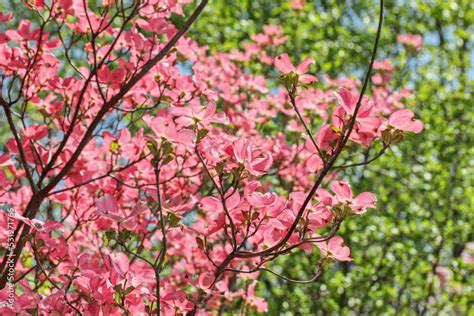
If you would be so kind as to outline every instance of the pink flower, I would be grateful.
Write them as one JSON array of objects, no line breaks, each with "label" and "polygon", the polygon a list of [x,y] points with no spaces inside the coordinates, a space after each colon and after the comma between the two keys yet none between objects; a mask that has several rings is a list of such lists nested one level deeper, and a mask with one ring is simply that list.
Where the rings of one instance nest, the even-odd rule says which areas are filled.
[{"label": "pink flower", "polygon": [[461,257],[465,263],[470,264],[474,264],[474,242],[469,242],[465,244],[463,252],[461,253]]},{"label": "pink flower", "polygon": [[159,34],[164,34],[168,32],[173,32],[174,28],[163,18],[150,18],[146,20],[141,19],[137,20],[137,24],[141,28],[150,32],[161,33]]},{"label": "pink flower", "polygon": [[394,128],[402,131],[406,131],[410,132],[419,133],[423,130],[424,126],[421,120],[414,119],[414,114],[411,110],[403,109],[404,110],[399,110],[391,114],[388,120],[388,125],[394,127]]},{"label": "pink flower", "polygon": [[309,213],[308,218],[309,223],[308,227],[314,231],[315,230],[319,228],[326,227],[329,223],[333,216],[329,208],[323,205],[319,206],[319,204],[316,208]]},{"label": "pink flower", "polygon": [[154,118],[148,115],[147,115],[142,118],[148,126],[152,129],[156,136],[164,138],[172,142],[180,143],[185,144],[192,144],[194,138],[194,134],[191,130],[185,129],[179,130],[173,121],[168,120],[163,117],[158,116]]},{"label": "pink flower", "polygon": [[321,252],[324,256],[328,256],[328,254],[333,258],[338,261],[350,261],[354,260],[350,256],[350,247],[344,246],[344,242],[342,237],[338,236],[334,236],[327,242],[320,242],[316,243]]},{"label": "pink flower", "polygon": [[304,0],[291,0],[290,5],[293,8],[291,9],[298,10],[303,9],[306,1]]},{"label": "pink flower", "polygon": [[0,168],[0,187],[5,188],[7,187],[7,185],[9,182],[7,178],[6,173],[2,170]]},{"label": "pink flower", "polygon": [[119,209],[118,204],[116,200],[112,195],[107,193],[96,201],[97,211],[96,213],[101,216],[103,216],[119,222],[123,220],[123,218],[119,213]]},{"label": "pink flower", "polygon": [[[200,204],[201,209],[205,211],[207,215],[205,221],[199,221],[193,225],[193,230],[194,230],[207,236],[211,236],[225,225],[225,215],[224,207],[220,199],[210,196],[206,196],[201,199]],[[239,209],[241,198],[239,192],[235,191],[230,193],[226,197],[225,202],[225,206],[227,210],[231,213]]]},{"label": "pink flower", "polygon": [[[305,144],[305,148],[310,154],[310,155],[306,161],[306,165],[309,171],[313,173],[314,173],[322,169],[324,165],[323,161],[319,155],[319,154],[312,140],[308,137],[306,140]],[[321,144],[317,143],[319,148],[321,149]]]},{"label": "pink flower", "polygon": [[367,208],[375,208],[376,200],[375,195],[369,192],[363,192],[353,199],[353,193],[350,186],[347,182],[343,181],[338,181],[331,184],[331,190],[335,193],[335,197],[338,202],[335,204],[345,205],[350,207],[354,213],[358,214],[362,214],[366,212]]},{"label": "pink flower", "polygon": [[38,140],[48,135],[48,129],[46,125],[33,125],[23,129],[22,129],[24,136],[29,138],[33,140]]},{"label": "pink flower", "polygon": [[396,69],[395,67],[390,60],[386,59],[382,59],[384,60],[378,61],[379,60],[374,61],[373,69],[376,70],[383,72],[389,73],[394,71]]},{"label": "pink flower", "polygon": [[298,82],[306,84],[310,84],[318,80],[316,76],[306,74],[307,71],[310,65],[314,63],[314,58],[308,57],[301,63],[296,67],[292,63],[287,53],[277,56],[274,62],[275,66],[283,75],[287,75],[293,73],[298,75]]},{"label": "pink flower", "polygon": [[262,313],[267,312],[268,310],[268,305],[264,298],[255,296],[255,291],[256,283],[252,283],[248,288],[247,290],[247,294],[243,296],[245,297],[244,298],[249,305],[256,308],[257,312]]},{"label": "pink flower", "polygon": [[199,123],[205,127],[206,127],[211,123],[229,123],[228,119],[224,113],[216,113],[216,104],[213,102],[211,102],[205,107],[198,105],[192,105],[184,107],[171,107],[168,109],[168,113],[176,117],[177,117],[176,122],[178,128],[190,126],[194,124]]},{"label": "pink flower", "polygon": [[22,41],[35,40],[39,34],[40,30],[38,29],[33,30],[35,31],[30,31],[30,27],[31,25],[30,21],[26,20],[21,20],[16,30],[7,30],[5,33],[11,40],[16,41]]},{"label": "pink flower", "polygon": [[[335,132],[333,126],[329,124],[326,124],[321,127],[318,132],[316,136],[316,143],[320,149],[326,151],[330,152],[336,142],[335,141],[341,136]],[[317,149],[315,148],[313,143],[311,139],[307,138],[305,146],[310,152],[317,153]]]},{"label": "pink flower", "polygon": [[435,272],[437,276],[439,279],[440,287],[443,288],[448,284],[451,279],[453,274],[451,270],[445,267],[441,266],[437,266],[435,270]]},{"label": "pink flower", "polygon": [[349,90],[345,88],[341,88],[338,92],[339,93],[334,93],[334,95],[339,104],[345,111],[347,113],[352,115],[354,113],[359,97],[358,95],[353,93]]},{"label": "pink flower", "polygon": [[[361,105],[358,111],[356,121],[350,137],[351,141],[368,146],[370,143],[376,136],[381,123],[381,119],[375,116],[372,112],[372,106],[366,99],[362,99]],[[353,93],[347,89],[343,88],[339,90],[339,92],[334,94],[340,106],[333,111],[333,124],[336,125],[339,130],[342,130],[352,116],[357,106],[357,102],[359,98],[358,94]]]},{"label": "pink flower", "polygon": [[268,192],[264,194],[263,194],[259,192],[253,192],[247,199],[250,204],[254,207],[258,208],[265,207],[271,205],[276,201],[277,195],[274,193]]},{"label": "pink flower", "polygon": [[124,67],[120,67],[112,71],[108,67],[104,66],[105,67],[101,67],[98,71],[98,77],[100,81],[100,83],[107,84],[112,84],[118,87],[118,86],[124,79],[126,75],[126,71]]},{"label": "pink flower", "polygon": [[272,166],[273,160],[271,154],[267,152],[266,154],[261,153],[260,151],[254,148],[250,142],[246,139],[240,139],[232,145],[228,147],[229,154],[233,154],[237,162],[244,164],[245,168],[254,176],[259,176],[263,174]]},{"label": "pink flower", "polygon": [[207,290],[213,283],[215,278],[214,277],[211,273],[203,273],[199,276],[198,283],[199,287],[202,289]]},{"label": "pink flower", "polygon": [[124,227],[131,230],[135,227],[137,222],[135,216],[141,213],[146,210],[145,205],[139,204],[135,205],[129,214],[128,214],[122,209],[121,215],[119,212],[119,207],[117,202],[115,198],[110,194],[106,193],[103,197],[99,198],[96,202],[97,209],[96,214],[113,220],[114,221],[124,224]]},{"label": "pink flower", "polygon": [[19,214],[15,211],[13,211],[13,218],[14,218],[21,221],[38,231],[43,232],[45,223],[39,220],[35,219],[30,219]]},{"label": "pink flower", "polygon": [[13,12],[11,12],[6,15],[3,14],[3,12],[0,12],[0,22],[7,22],[13,18]]},{"label": "pink flower", "polygon": [[412,34],[406,33],[408,34],[401,34],[397,35],[397,40],[402,44],[412,49],[417,52],[421,50],[423,46],[423,37],[417,34]]},{"label": "pink flower", "polygon": [[3,34],[0,33],[0,44],[2,44],[7,43],[10,39],[7,35]]}]

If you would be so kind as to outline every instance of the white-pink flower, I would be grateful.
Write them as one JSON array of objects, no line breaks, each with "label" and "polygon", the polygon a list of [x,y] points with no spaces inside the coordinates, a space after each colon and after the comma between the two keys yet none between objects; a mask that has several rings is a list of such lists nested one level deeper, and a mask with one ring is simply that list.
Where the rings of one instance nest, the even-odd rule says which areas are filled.
[{"label": "white-pink flower", "polygon": [[344,241],[342,237],[338,236],[333,236],[329,241],[325,242],[318,242],[317,245],[321,252],[323,256],[330,256],[338,261],[350,261],[354,260],[350,256],[350,248],[344,245]]},{"label": "white-pink flower", "polygon": [[285,53],[275,58],[274,64],[278,71],[280,71],[283,75],[287,75],[293,73],[298,75],[298,82],[306,84],[312,83],[318,80],[318,78],[312,75],[306,74],[307,71],[310,65],[314,63],[314,59],[312,57],[308,57],[301,63],[296,67],[292,64],[288,54]]}]

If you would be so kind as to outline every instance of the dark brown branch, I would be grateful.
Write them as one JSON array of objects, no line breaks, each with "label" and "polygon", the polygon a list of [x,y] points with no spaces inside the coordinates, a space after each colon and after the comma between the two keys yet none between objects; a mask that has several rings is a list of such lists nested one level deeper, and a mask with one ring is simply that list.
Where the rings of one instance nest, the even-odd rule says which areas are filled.
[{"label": "dark brown branch", "polygon": [[334,166],[331,168],[336,169],[340,169],[349,168],[353,167],[366,165],[371,163],[381,157],[386,151],[389,147],[389,144],[387,144],[383,146],[382,150],[373,157],[369,159],[365,159],[364,161],[357,163],[347,164]]},{"label": "dark brown branch", "polygon": [[34,181],[31,173],[29,167],[28,163],[26,159],[26,155],[23,146],[23,144],[19,136],[16,128],[13,119],[11,111],[10,106],[4,99],[0,97],[0,104],[4,109],[5,114],[11,131],[13,135],[17,145],[19,151],[20,157],[20,161],[26,174],[26,176],[34,193],[38,193],[38,189]]},{"label": "dark brown branch", "polygon": [[323,162],[324,165],[326,165],[326,160],[321,150],[317,144],[315,139],[311,131],[307,125],[298,108],[297,107],[295,98],[293,94],[289,92],[290,100],[294,110],[303,126],[304,126],[306,132],[310,138],[311,141],[315,147],[317,151],[319,156]]}]

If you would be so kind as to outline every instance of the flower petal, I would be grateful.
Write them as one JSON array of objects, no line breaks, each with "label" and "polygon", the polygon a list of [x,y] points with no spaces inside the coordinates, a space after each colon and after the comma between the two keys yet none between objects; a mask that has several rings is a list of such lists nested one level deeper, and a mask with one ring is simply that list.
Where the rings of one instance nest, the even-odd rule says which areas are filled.
[{"label": "flower petal", "polygon": [[274,59],[274,64],[278,71],[279,71],[283,74],[287,74],[295,71],[295,68],[291,62],[290,58],[289,57],[287,53],[280,55]]},{"label": "flower petal", "polygon": [[311,57],[307,57],[304,61],[297,66],[296,71],[299,75],[304,75],[307,71],[307,70],[311,64],[315,63],[314,59]]}]

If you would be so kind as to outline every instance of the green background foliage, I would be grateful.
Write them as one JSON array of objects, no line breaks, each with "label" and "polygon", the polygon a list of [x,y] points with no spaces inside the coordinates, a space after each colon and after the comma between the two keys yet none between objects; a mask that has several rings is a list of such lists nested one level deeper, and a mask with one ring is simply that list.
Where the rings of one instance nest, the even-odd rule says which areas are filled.
[{"label": "green background foliage", "polygon": [[[473,110],[474,64],[474,1],[387,1],[384,25],[378,59],[390,58],[400,71],[394,79],[401,87],[406,86],[412,89],[414,96],[409,105],[425,123],[425,129],[420,135],[410,136],[373,164],[344,171],[343,176],[351,180],[355,192],[372,191],[378,196],[378,207],[364,216],[350,219],[343,224],[341,234],[350,244],[354,261],[350,263],[338,263],[327,269],[321,278],[310,284],[289,283],[267,274],[260,278],[259,294],[267,298],[270,314],[296,315],[321,314],[345,314],[406,315],[417,314],[474,315],[470,306],[474,306],[474,267],[461,258],[467,242],[474,241],[474,169]],[[333,76],[341,75],[360,78],[369,61],[374,38],[378,11],[378,1],[308,1],[302,11],[292,10],[288,1],[260,0],[213,0],[192,30],[192,37],[209,46],[212,51],[229,50],[243,46],[253,34],[262,32],[264,24],[281,25],[289,39],[281,49],[297,60],[311,54],[317,61],[318,71]],[[295,278],[308,279],[314,271],[315,263],[311,256],[300,254],[279,259],[276,265],[283,267],[282,273]],[[398,33],[422,34],[425,48],[417,55],[410,55],[395,41]],[[441,287],[435,272],[441,266],[453,271],[447,286]]]}]

